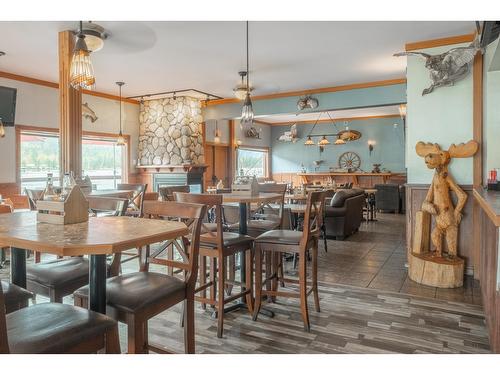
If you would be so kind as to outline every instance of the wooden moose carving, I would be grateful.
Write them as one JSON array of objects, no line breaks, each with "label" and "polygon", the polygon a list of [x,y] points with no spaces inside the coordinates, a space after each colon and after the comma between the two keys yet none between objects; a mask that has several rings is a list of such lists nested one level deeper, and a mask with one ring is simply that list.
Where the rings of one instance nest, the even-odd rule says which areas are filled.
[{"label": "wooden moose carving", "polygon": [[[448,248],[448,256],[453,257],[457,256],[457,241],[458,229],[462,216],[461,212],[467,200],[467,195],[458,185],[449,174],[448,169],[448,165],[452,158],[464,158],[469,157],[475,154],[478,148],[477,142],[470,140],[467,144],[451,145],[448,151],[443,151],[438,144],[418,142],[416,146],[416,151],[419,156],[423,157],[428,168],[436,170],[430,188],[421,209],[435,216],[436,225],[431,236],[432,242],[436,249],[435,256],[442,257],[442,237],[445,235]],[[454,209],[450,194],[450,190],[454,192],[458,198],[458,203]]]},{"label": "wooden moose carving", "polygon": [[[416,146],[416,151],[419,156],[423,157],[428,168],[436,170],[432,182],[420,211],[416,213],[416,219],[413,248],[409,258],[410,262],[409,273],[410,278],[423,284],[441,287],[458,287],[463,283],[463,259],[457,257],[458,228],[462,218],[462,211],[467,199],[467,195],[453,179],[449,174],[448,166],[452,158],[463,158],[470,157],[476,153],[478,148],[478,143],[472,140],[465,144],[453,145],[446,151],[441,149],[438,144],[418,142]],[[435,248],[435,253],[429,252],[429,235],[431,224],[430,214],[435,218],[435,225],[430,238]],[[458,199],[456,206],[454,207],[451,195],[451,191],[455,193]],[[443,236],[447,245],[447,251],[444,255],[443,246]]]}]

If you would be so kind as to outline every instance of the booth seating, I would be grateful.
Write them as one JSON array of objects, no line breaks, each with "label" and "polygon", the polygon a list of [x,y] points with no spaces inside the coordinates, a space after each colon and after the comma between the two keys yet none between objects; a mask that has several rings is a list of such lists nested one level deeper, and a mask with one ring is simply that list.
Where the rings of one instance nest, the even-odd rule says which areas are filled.
[{"label": "booth seating", "polygon": [[365,204],[365,192],[361,189],[343,189],[336,192],[329,204],[325,208],[325,218],[324,223],[326,230],[326,237],[332,239],[343,240],[348,236],[358,231],[363,217],[363,208]]}]

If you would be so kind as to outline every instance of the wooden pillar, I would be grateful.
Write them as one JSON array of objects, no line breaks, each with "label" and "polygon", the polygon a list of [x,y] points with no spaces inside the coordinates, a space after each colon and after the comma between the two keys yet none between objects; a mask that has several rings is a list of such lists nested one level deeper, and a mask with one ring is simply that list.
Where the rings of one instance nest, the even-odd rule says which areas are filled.
[{"label": "wooden pillar", "polygon": [[[483,155],[483,78],[483,55],[479,53],[475,56],[473,67],[473,139],[479,143],[479,149],[473,157],[473,187],[477,188],[483,185]],[[480,270],[481,226],[480,222],[481,218],[481,209],[476,201],[474,201],[473,210],[473,255],[474,277],[478,281],[480,277]],[[472,196],[468,199],[475,199]]]},{"label": "wooden pillar", "polygon": [[60,164],[61,174],[73,172],[76,177],[80,177],[82,168],[82,114],[81,110],[82,100],[81,90],[74,89],[70,84],[70,69],[72,56],[75,40],[74,34],[70,31],[59,32],[59,106],[60,122],[59,126],[60,134]]}]

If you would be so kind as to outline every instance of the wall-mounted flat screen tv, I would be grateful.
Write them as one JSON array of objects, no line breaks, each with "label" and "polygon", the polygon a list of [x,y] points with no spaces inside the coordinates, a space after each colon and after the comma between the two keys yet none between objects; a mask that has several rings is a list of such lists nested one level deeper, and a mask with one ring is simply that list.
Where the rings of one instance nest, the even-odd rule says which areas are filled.
[{"label": "wall-mounted flat screen tv", "polygon": [[17,89],[13,88],[6,87],[0,86],[0,117],[5,127],[6,126],[14,126],[15,122],[16,99],[17,93]]}]

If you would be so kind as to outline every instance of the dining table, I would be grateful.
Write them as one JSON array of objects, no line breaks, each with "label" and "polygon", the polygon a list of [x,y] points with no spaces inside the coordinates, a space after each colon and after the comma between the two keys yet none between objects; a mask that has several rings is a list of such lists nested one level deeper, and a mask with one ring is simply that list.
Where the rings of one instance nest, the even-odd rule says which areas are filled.
[{"label": "dining table", "polygon": [[[248,205],[255,204],[263,204],[276,202],[277,200],[281,199],[282,195],[277,193],[259,193],[254,195],[237,193],[227,193],[223,194],[223,204],[238,204],[239,208],[239,234],[243,235],[247,235],[248,231],[247,227],[248,217]],[[244,285],[246,280],[246,271],[245,257],[241,255],[240,260],[241,284]],[[231,311],[242,308],[248,308],[245,299],[241,297],[241,300],[236,304],[228,307],[225,312]],[[261,313],[272,316],[275,315],[269,310],[261,309]]]},{"label": "dining table", "polygon": [[104,217],[90,217],[87,222],[66,225],[37,222],[36,212],[17,212],[0,215],[0,247],[11,247],[11,275],[12,283],[24,288],[26,287],[26,251],[31,250],[61,256],[89,256],[89,309],[102,313],[106,313],[106,297],[107,255],[121,252],[132,248],[136,248],[188,235],[189,230],[185,224],[177,221],[157,220],[122,216]]}]

